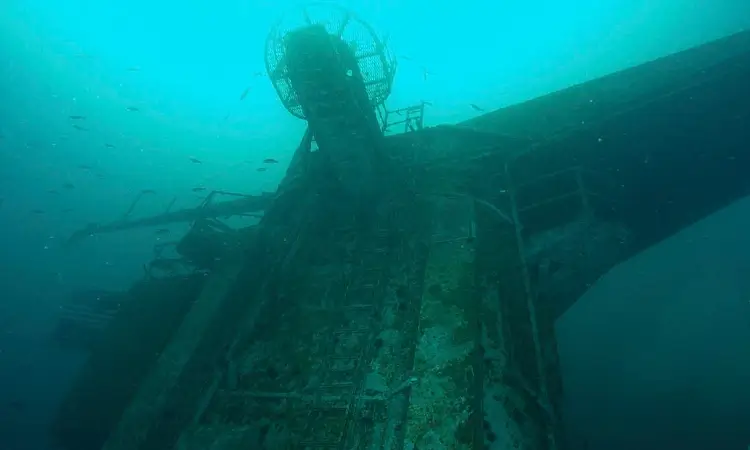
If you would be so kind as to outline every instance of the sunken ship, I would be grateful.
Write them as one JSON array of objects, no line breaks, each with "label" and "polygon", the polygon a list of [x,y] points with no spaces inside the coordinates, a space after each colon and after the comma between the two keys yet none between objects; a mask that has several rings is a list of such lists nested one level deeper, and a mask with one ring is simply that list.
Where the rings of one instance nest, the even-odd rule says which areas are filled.
[{"label": "sunken ship", "polygon": [[[750,82],[750,32],[745,32],[453,125],[423,127],[424,104],[391,112],[385,106],[396,68],[395,59],[371,27],[345,9],[311,6],[281,21],[269,34],[265,56],[268,75],[286,109],[309,124],[279,190],[259,196],[210,194],[199,208],[87,227],[71,237],[71,244],[94,234],[180,222],[192,224],[181,240],[158,247],[143,279],[126,292],[106,294],[107,302],[81,301],[64,308],[65,339],[84,341],[91,353],[57,414],[52,432],[62,447],[71,450],[318,449],[361,450],[517,448],[527,450],[566,449],[561,402],[564,395],[553,324],[599,277],[615,265],[750,192]],[[232,228],[222,218],[241,215],[258,217],[251,226]]]}]

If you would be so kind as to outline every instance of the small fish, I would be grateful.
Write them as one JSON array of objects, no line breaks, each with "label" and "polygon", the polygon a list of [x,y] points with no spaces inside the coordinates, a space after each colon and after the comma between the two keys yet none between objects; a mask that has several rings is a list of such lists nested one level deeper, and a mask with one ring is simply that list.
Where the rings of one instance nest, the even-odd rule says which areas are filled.
[{"label": "small fish", "polygon": [[170,231],[169,229],[164,228],[156,230],[155,234],[158,235],[165,235],[169,233]]},{"label": "small fish", "polygon": [[192,192],[201,192],[206,190],[206,188],[204,187],[194,187],[193,189],[192,187]]},{"label": "small fish", "polygon": [[66,208],[62,210],[61,209],[61,213],[66,214],[71,212],[74,211],[73,208]]},{"label": "small fish", "polygon": [[433,103],[428,101],[424,101],[423,99],[422,104],[425,106],[433,106]]},{"label": "small fish", "polygon": [[77,166],[77,167],[82,170],[93,170],[93,167],[85,164],[81,164]]},{"label": "small fish", "polygon": [[147,195],[152,194],[156,194],[156,191],[152,189],[145,189],[141,191],[141,194]]},{"label": "small fish", "polygon": [[130,106],[126,108],[128,112],[129,111],[134,112],[139,112],[140,110],[139,108],[131,106]]},{"label": "small fish", "polygon": [[470,104],[470,107],[475,110],[480,112],[484,112],[485,110],[477,105],[475,104]]},{"label": "small fish", "polygon": [[242,93],[239,99],[241,101],[243,101],[247,96],[250,90],[250,87],[247,87]]},{"label": "small fish", "polygon": [[132,66],[134,67],[130,67],[126,70],[129,72],[138,72],[142,69],[141,68],[137,66]]},{"label": "small fish", "polygon": [[70,114],[69,119],[74,120],[85,120],[86,118],[86,116],[80,115],[71,115]]},{"label": "small fish", "polygon": [[256,171],[261,172],[265,172],[267,169],[264,167],[260,167],[256,169]]},{"label": "small fish", "polygon": [[75,187],[76,186],[69,182],[67,182],[63,184],[63,187],[66,189],[74,189]]},{"label": "small fish", "polygon": [[74,128],[79,131],[88,131],[88,129],[78,125],[73,125],[73,129]]},{"label": "small fish", "polygon": [[109,143],[105,143],[105,147],[108,148],[112,149],[116,148],[115,145]]},{"label": "small fish", "polygon": [[55,189],[50,189],[46,191],[48,192],[47,193],[56,195],[59,194],[59,191]]},{"label": "small fish", "polygon": [[202,164],[202,161],[194,157],[189,157],[188,159],[193,163],[198,164]]},{"label": "small fish", "polygon": [[431,75],[431,74],[426,67],[421,67],[421,69],[423,73],[423,80],[426,81],[427,81],[429,75]]},{"label": "small fish", "polygon": [[279,161],[275,159],[271,158],[267,158],[263,160],[264,165],[265,164],[277,164]]}]

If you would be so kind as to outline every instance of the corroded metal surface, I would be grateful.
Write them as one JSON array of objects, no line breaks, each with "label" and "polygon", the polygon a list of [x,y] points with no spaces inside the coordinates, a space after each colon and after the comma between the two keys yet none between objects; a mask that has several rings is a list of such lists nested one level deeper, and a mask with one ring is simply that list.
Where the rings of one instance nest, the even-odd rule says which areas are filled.
[{"label": "corroded metal surface", "polygon": [[462,127],[484,132],[501,132],[514,137],[539,142],[564,135],[597,124],[623,111],[638,109],[658,98],[712,79],[713,75],[709,69],[725,63],[750,52],[750,31],[745,31],[695,48],[661,58],[547,95],[489,113],[458,124]]},{"label": "corroded metal surface", "polygon": [[[639,224],[623,205],[624,192],[638,192],[623,174],[640,175],[644,165],[641,144],[657,125],[638,119],[646,111],[695,111],[678,117],[690,133],[714,119],[696,112],[721,101],[709,87],[718,80],[745,90],[750,61],[731,54],[715,65],[700,51],[709,70],[690,82],[691,68],[675,59],[684,90],[661,90],[669,71],[655,70],[649,88],[643,76],[632,104],[609,105],[607,118],[570,130],[564,111],[550,117],[545,129],[519,125],[515,137],[459,127],[443,127],[386,139],[392,170],[381,186],[383,197],[362,207],[336,189],[321,153],[299,152],[296,165],[261,222],[242,271],[212,323],[203,332],[159,414],[152,414],[144,425],[148,433],[132,450],[197,449],[303,449],[382,450],[458,448],[478,449],[491,444],[527,450],[562,449],[560,419],[561,385],[552,323],[568,303],[613,264],[656,237],[636,236]],[[588,91],[577,88],[552,98],[551,110],[582,93],[596,92],[596,84]],[[748,135],[734,121],[721,121],[738,136]],[[748,106],[734,102],[736,117],[747,117]],[[738,148],[739,143],[722,146],[722,153]],[[687,145],[693,133],[678,136]],[[528,111],[543,116],[535,103]],[[615,91],[626,89],[611,78]],[[529,120],[521,110],[517,121]],[[651,67],[670,67],[664,61]]]},{"label": "corroded metal surface", "polygon": [[154,364],[148,376],[141,384],[138,392],[120,419],[118,425],[102,449],[106,450],[135,449],[140,447],[147,437],[151,427],[157,424],[159,419],[163,414],[168,397],[198,345],[208,325],[216,319],[215,315],[229,287],[234,280],[242,265],[236,264],[222,268],[211,274],[205,285],[201,294],[196,300],[180,326],[173,335],[171,341]]},{"label": "corroded metal surface", "polygon": [[100,450],[137,392],[140,385],[164,350],[206,281],[202,275],[149,280],[137,283],[125,294],[118,313],[99,337],[86,363],[61,406],[52,428],[56,440],[63,448],[77,450]]},{"label": "corroded metal surface", "polygon": [[417,242],[422,234],[417,204],[402,201],[384,204],[374,223],[362,223],[346,210],[321,215],[322,205],[309,217],[307,233],[316,238],[302,242],[283,273],[277,273],[281,286],[275,303],[266,306],[262,319],[234,341],[226,371],[216,376],[191,424],[183,431],[180,441],[181,448],[222,448],[227,429],[247,429],[246,435],[254,436],[256,448],[337,448],[366,449],[375,444],[399,449],[403,431],[403,417],[392,417],[398,401],[409,389],[416,328],[414,324],[424,258],[420,255],[425,248]]},{"label": "corroded metal surface", "polygon": [[475,254],[473,234],[473,210],[468,198],[450,199],[437,198],[433,200],[435,220],[426,268],[419,320],[420,336],[417,345],[413,371],[419,381],[412,389],[408,410],[405,444],[405,448],[418,448],[467,450],[478,448],[480,443],[476,442],[477,410],[475,402],[478,393],[475,389],[478,372],[477,361],[474,357],[478,343],[477,327],[479,310],[474,288],[474,272]]}]

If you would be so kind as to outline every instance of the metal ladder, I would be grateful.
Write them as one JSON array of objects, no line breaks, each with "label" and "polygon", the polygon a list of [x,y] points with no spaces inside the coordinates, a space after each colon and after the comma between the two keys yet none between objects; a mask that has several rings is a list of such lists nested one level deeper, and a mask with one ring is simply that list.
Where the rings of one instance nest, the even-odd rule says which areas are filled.
[{"label": "metal ladder", "polygon": [[[377,111],[379,121],[381,125],[381,130],[383,133],[394,132],[393,127],[403,124],[403,133],[418,131],[423,129],[423,121],[426,102],[420,102],[419,104],[397,109],[390,111],[386,109],[383,105],[378,106]],[[393,116],[398,116],[393,120]]]},{"label": "metal ladder", "polygon": [[[575,166],[518,183],[514,179],[508,166],[506,164],[504,176],[507,197],[510,208],[510,217],[521,264],[531,325],[533,330],[536,365],[540,379],[538,389],[531,389],[540,406],[547,414],[550,420],[549,443],[551,449],[559,448],[559,419],[553,412],[550,388],[552,380],[548,378],[545,347],[540,340],[540,327],[544,327],[539,321],[536,310],[536,294],[531,285],[527,256],[528,252],[524,226],[524,222],[529,222],[529,218],[544,216],[545,210],[568,204],[577,204],[578,211],[572,211],[572,216],[588,221],[593,220],[594,214],[590,199],[595,194],[588,189],[584,180],[584,175],[599,175],[588,172],[582,167]],[[555,192],[551,195],[545,193]],[[545,188],[546,185],[553,188]]]},{"label": "metal ladder", "polygon": [[371,343],[379,331],[375,317],[382,308],[379,291],[385,273],[384,266],[388,255],[387,230],[379,230],[373,235],[361,236],[357,249],[352,255],[360,261],[352,261],[358,268],[342,281],[345,285],[344,294],[339,305],[334,306],[330,311],[331,315],[344,319],[344,325],[333,331],[324,365],[327,369],[323,375],[323,381],[316,392],[314,403],[309,411],[300,448],[306,450],[357,448],[361,435],[358,419],[366,415],[367,400],[364,396],[364,376],[372,347]]}]

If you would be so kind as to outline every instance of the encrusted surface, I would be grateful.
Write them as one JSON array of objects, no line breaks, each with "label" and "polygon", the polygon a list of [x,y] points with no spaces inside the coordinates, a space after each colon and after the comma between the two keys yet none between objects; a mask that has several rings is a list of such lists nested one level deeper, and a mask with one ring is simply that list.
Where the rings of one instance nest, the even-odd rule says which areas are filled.
[{"label": "encrusted surface", "polygon": [[103,448],[107,450],[128,449],[138,449],[162,413],[168,397],[202,338],[205,331],[212,321],[227,291],[240,269],[241,265],[231,265],[220,269],[211,275],[202,292],[176,332],[171,341],[153,367],[150,374],[142,384],[135,398],[125,411],[118,425]]},{"label": "encrusted surface", "polygon": [[[420,380],[412,389],[408,411],[405,449],[475,449],[475,433],[472,419],[475,413],[475,362],[477,310],[473,287],[474,277],[474,248],[468,235],[436,242],[431,246],[426,269],[419,323],[420,334],[414,361],[414,374]],[[442,236],[446,230],[436,227]],[[458,236],[463,233],[458,226]]]}]

